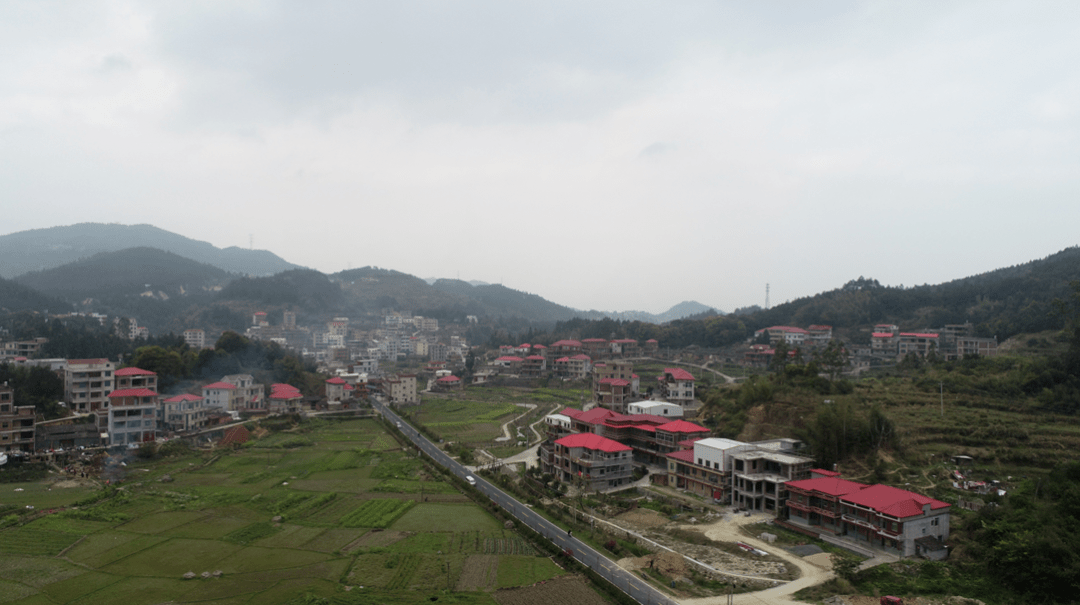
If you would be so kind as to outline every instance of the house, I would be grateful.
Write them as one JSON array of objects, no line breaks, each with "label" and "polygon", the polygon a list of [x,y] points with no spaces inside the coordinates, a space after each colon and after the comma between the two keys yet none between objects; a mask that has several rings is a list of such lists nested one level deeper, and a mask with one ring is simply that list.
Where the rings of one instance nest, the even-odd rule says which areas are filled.
[{"label": "house", "polygon": [[302,406],[303,397],[301,393],[297,388],[287,384],[276,383],[271,385],[271,393],[268,399],[268,405],[267,412],[274,414],[282,414],[299,412]]},{"label": "house", "polygon": [[236,385],[222,381],[218,381],[202,387],[203,398],[207,408],[214,408],[225,411],[234,411],[238,409],[237,404],[237,389]]},{"label": "house", "polygon": [[154,372],[135,367],[127,367],[114,371],[116,389],[131,389],[144,388],[156,391],[158,387],[158,381],[156,373]]},{"label": "house", "polygon": [[580,340],[581,349],[581,353],[589,356],[594,359],[609,357],[611,352],[609,341],[601,338],[589,338]]},{"label": "house", "polygon": [[190,348],[198,350],[205,348],[205,332],[201,329],[188,329],[183,332],[183,337],[185,342]]},{"label": "house", "polygon": [[[555,417],[558,421],[547,421],[548,436],[541,446],[541,459],[545,457],[544,450],[550,450],[552,442],[567,433],[590,433],[600,435],[631,447],[635,462],[650,464],[662,460],[664,455],[679,448],[679,443],[688,439],[703,438],[709,434],[709,429],[684,421],[645,414],[627,415],[600,407],[583,412],[572,408],[565,408],[562,412],[548,417]],[[568,419],[569,425],[567,429],[563,419]]]},{"label": "house", "polygon": [[107,429],[110,445],[122,445],[155,441],[159,403],[159,397],[156,391],[145,388],[114,389],[108,396],[109,402],[107,414]]},{"label": "house", "polygon": [[595,393],[596,402],[600,405],[611,410],[621,413],[626,413],[627,403],[635,397],[630,382],[623,379],[607,377],[600,380]]},{"label": "house", "polygon": [[439,392],[447,392],[462,389],[463,384],[461,379],[459,377],[452,375],[441,377],[435,380],[434,389]]},{"label": "house", "polygon": [[585,489],[596,490],[620,486],[632,480],[632,448],[615,441],[598,435],[586,433],[577,433],[555,440],[552,452],[552,470],[561,481],[568,482],[580,481]]},{"label": "house", "polygon": [[114,389],[114,364],[106,358],[68,360],[64,370],[65,388],[65,398],[74,413],[95,413],[98,417],[98,428],[104,431],[108,423],[106,410],[109,402],[108,396]]},{"label": "house", "polygon": [[658,379],[660,397],[666,401],[684,406],[693,404],[695,399],[694,386],[695,378],[687,371],[680,368],[665,368],[663,374]]},{"label": "house", "polygon": [[547,369],[545,357],[541,355],[528,355],[521,364],[520,371],[521,376],[536,377],[540,377],[544,375]]},{"label": "house", "polygon": [[911,353],[921,357],[924,357],[932,351],[940,351],[939,334],[927,332],[901,332],[897,340],[897,356],[902,358]]},{"label": "house", "polygon": [[350,385],[340,376],[335,376],[325,381],[325,393],[326,397],[329,402],[340,402],[346,399],[347,393],[346,387]]},{"label": "house", "polygon": [[222,382],[233,384],[236,388],[233,394],[235,407],[229,409],[244,412],[260,412],[266,410],[265,391],[263,384],[254,383],[254,377],[249,374],[235,374],[222,377]]},{"label": "house", "polygon": [[613,357],[640,357],[642,350],[641,346],[636,339],[620,339],[612,340],[609,344],[610,348],[610,352]]},{"label": "house", "polygon": [[825,534],[845,538],[857,544],[905,557],[918,556],[933,559],[943,559],[949,553],[944,542],[948,537],[950,528],[950,504],[909,491],[881,484],[869,485],[844,480],[837,477],[819,477],[788,483],[787,520],[784,525],[819,535]]},{"label": "house", "polygon": [[388,376],[383,382],[384,393],[389,397],[390,403],[399,404],[418,404],[416,375],[412,374],[399,374]]},{"label": "house", "polygon": [[666,417],[679,418],[683,417],[683,410],[680,405],[662,401],[648,401],[640,401],[628,404],[628,413],[632,415],[643,414]]},{"label": "house", "polygon": [[14,402],[14,389],[5,382],[0,388],[0,452],[33,452],[35,448],[35,409],[33,405],[16,406]]},{"label": "house", "polygon": [[206,425],[207,421],[206,417],[208,410],[204,398],[190,394],[182,394],[162,400],[162,429],[169,432],[182,432],[199,429]]},{"label": "house", "polygon": [[706,438],[695,441],[690,449],[684,449],[666,454],[667,472],[666,484],[723,503],[730,502],[731,484],[731,465],[727,452],[744,444],[734,440],[719,438]]},{"label": "house", "polygon": [[582,342],[575,340],[560,340],[553,343],[548,347],[547,352],[548,357],[554,359],[565,356],[568,357],[580,354],[584,352],[582,348]]},{"label": "house", "polygon": [[769,345],[774,347],[781,341],[785,341],[787,345],[791,348],[797,347],[803,344],[809,337],[809,332],[801,328],[789,326],[773,326],[756,331],[754,337],[755,340],[767,337]]},{"label": "house", "polygon": [[639,377],[633,373],[633,365],[630,361],[617,360],[594,364],[592,369],[593,383],[593,400],[602,404],[606,402],[609,407],[621,413],[626,411],[625,406],[631,398],[637,397],[640,390],[640,384]]}]

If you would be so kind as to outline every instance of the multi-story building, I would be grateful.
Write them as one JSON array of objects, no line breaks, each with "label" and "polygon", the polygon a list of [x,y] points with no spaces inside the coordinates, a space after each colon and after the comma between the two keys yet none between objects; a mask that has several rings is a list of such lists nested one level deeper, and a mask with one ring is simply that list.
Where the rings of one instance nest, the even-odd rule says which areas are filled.
[{"label": "multi-story building", "polygon": [[521,376],[534,377],[541,377],[546,373],[547,367],[545,358],[541,355],[528,355],[522,362],[520,372]]},{"label": "multi-story building", "polygon": [[745,444],[734,440],[719,438],[706,438],[695,441],[691,449],[684,449],[667,454],[667,484],[722,503],[730,503],[731,491],[731,472],[732,466],[728,452]]},{"label": "multi-story building", "polygon": [[158,387],[158,381],[156,373],[151,371],[145,370],[135,367],[127,367],[114,371],[116,389],[144,388],[156,391]]},{"label": "multi-story building", "polygon": [[642,352],[641,346],[636,339],[616,339],[609,343],[611,355],[615,357],[639,357]]},{"label": "multi-story building", "polygon": [[223,381],[219,381],[203,386],[202,389],[203,397],[206,407],[226,411],[234,411],[239,409],[239,404],[240,400],[236,385]]},{"label": "multi-story building", "polygon": [[5,382],[0,388],[0,452],[33,452],[35,447],[35,410],[33,405],[21,406],[16,406],[14,402],[14,390]]},{"label": "multi-story building", "polygon": [[829,476],[818,477],[787,483],[789,495],[786,503],[788,512],[787,525],[817,534],[828,534],[847,538],[859,544],[901,556],[921,556],[932,559],[944,558],[949,553],[944,541],[948,538],[950,529],[950,504],[915,493],[886,485],[867,485]]},{"label": "multi-story building", "polygon": [[325,391],[326,397],[329,402],[340,402],[350,396],[352,390],[347,382],[342,378],[337,375],[325,381]]},{"label": "multi-story building", "polygon": [[195,328],[197,329],[188,329],[183,332],[183,338],[188,347],[198,350],[205,348],[206,338],[204,330]]},{"label": "multi-story building", "polygon": [[896,342],[897,346],[897,356],[902,358],[911,353],[921,357],[924,357],[932,351],[941,351],[938,333],[920,332],[901,332]]},{"label": "multi-story building", "polygon": [[77,413],[94,413],[98,415],[98,429],[107,429],[107,410],[109,403],[109,393],[114,390],[114,363],[105,358],[100,359],[76,359],[68,360],[64,373],[65,377],[65,398],[71,410]]},{"label": "multi-story building", "polygon": [[412,374],[400,374],[389,376],[384,382],[384,388],[390,402],[394,404],[418,404],[416,375]]},{"label": "multi-story building", "polygon": [[787,346],[793,348],[802,345],[809,335],[808,331],[801,328],[789,326],[773,326],[755,331],[755,339],[767,338],[770,345],[775,346],[782,340],[786,342]]},{"label": "multi-story building", "polygon": [[[630,416],[599,407],[584,412],[569,407],[554,416],[560,419],[569,418],[570,432],[596,434],[632,447],[635,462],[653,464],[662,461],[665,455],[680,448],[679,444],[685,440],[705,438],[709,433],[709,429],[689,422],[645,414]],[[541,449],[549,449],[551,444],[558,435],[557,429],[560,424],[548,423],[548,439],[541,445]]]},{"label": "multi-story building", "polygon": [[49,339],[42,337],[38,337],[30,340],[10,341],[0,343],[0,357],[21,357],[32,358],[38,355],[43,345],[47,343]]},{"label": "multi-story building", "polygon": [[283,414],[288,413],[295,413],[301,410],[303,397],[301,393],[297,388],[287,384],[274,383],[271,387],[271,393],[268,399],[269,403],[268,410],[271,413]]},{"label": "multi-story building", "polygon": [[223,376],[222,382],[234,385],[236,387],[233,393],[234,407],[229,410],[259,412],[266,410],[265,391],[263,384],[254,383],[254,377],[248,373]]},{"label": "multi-story building", "polygon": [[602,403],[607,399],[611,408],[621,413],[625,411],[625,405],[640,392],[640,379],[633,371],[633,365],[630,361],[616,360],[612,361],[594,363],[592,370],[592,388],[594,401]]},{"label": "multi-story building", "polygon": [[591,371],[591,360],[589,356],[585,354],[581,354],[571,357],[562,357],[555,360],[553,367],[554,375],[557,377],[577,380],[586,378]]},{"label": "multi-story building", "polygon": [[662,417],[681,418],[683,415],[683,408],[679,405],[661,401],[644,400],[628,404],[628,413],[631,415],[645,414]]},{"label": "multi-story building", "polygon": [[207,414],[208,410],[204,398],[188,393],[163,399],[161,412],[162,430],[170,432],[182,432],[196,430],[205,426],[207,422]]},{"label": "multi-story building", "polygon": [[958,336],[955,341],[955,358],[961,358],[976,355],[982,357],[992,357],[996,356],[998,348],[997,338],[985,338],[970,336]]},{"label": "multi-story building", "polygon": [[795,454],[802,444],[795,439],[774,439],[746,444],[729,452],[732,463],[732,504],[751,510],[779,513],[787,497],[786,482],[809,478],[812,459]]},{"label": "multi-story building", "polygon": [[680,368],[665,368],[663,374],[658,378],[660,397],[669,402],[685,406],[693,403],[695,399],[694,387],[695,379],[688,371]]},{"label": "multi-story building", "polygon": [[568,357],[583,353],[581,340],[560,340],[553,343],[547,348],[547,356],[552,359],[566,356]]},{"label": "multi-story building", "polygon": [[623,413],[627,412],[627,404],[636,398],[636,395],[632,392],[631,383],[626,380],[615,378],[602,378],[596,386],[595,396],[596,401],[599,405],[616,412]]},{"label": "multi-story building", "polygon": [[596,338],[588,338],[580,340],[581,353],[588,355],[593,359],[600,359],[609,357],[611,352],[608,339]]},{"label": "multi-story building", "polygon": [[578,481],[587,489],[594,490],[616,487],[632,481],[632,448],[596,434],[580,433],[566,436],[555,441],[552,451],[552,468],[547,472],[554,472],[561,481],[571,483]]},{"label": "multi-story building", "polygon": [[159,406],[159,396],[154,390],[143,388],[127,388],[112,391],[108,397],[110,401],[107,417],[107,429],[110,445],[121,445],[154,441],[156,437],[157,413]]}]

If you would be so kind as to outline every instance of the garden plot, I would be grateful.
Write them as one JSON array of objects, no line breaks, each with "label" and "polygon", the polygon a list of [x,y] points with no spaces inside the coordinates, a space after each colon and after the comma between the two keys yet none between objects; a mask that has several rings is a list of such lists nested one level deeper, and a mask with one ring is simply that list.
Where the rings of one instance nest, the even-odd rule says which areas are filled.
[{"label": "garden plot", "polygon": [[393,524],[393,529],[404,531],[423,531],[438,528],[452,528],[456,531],[497,531],[501,529],[501,525],[491,516],[474,505],[466,505],[431,503],[423,503],[415,507]]},{"label": "garden plot", "polygon": [[23,527],[5,531],[0,538],[0,554],[18,555],[55,556],[75,543],[81,536],[66,532]]},{"label": "garden plot", "polygon": [[522,588],[502,589],[495,592],[494,597],[499,605],[549,605],[553,603],[572,603],[576,605],[607,605],[607,601],[602,598],[587,585],[584,580],[576,576],[568,576],[532,586]]},{"label": "garden plot", "polygon": [[495,587],[498,575],[499,557],[492,555],[473,555],[467,557],[456,586],[456,590],[460,591],[483,590]]}]

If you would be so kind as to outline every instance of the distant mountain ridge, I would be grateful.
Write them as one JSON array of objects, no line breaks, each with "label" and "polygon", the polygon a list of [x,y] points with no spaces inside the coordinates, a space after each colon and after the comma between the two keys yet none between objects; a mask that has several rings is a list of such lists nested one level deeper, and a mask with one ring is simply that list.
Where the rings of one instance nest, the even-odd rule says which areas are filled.
[{"label": "distant mountain ridge", "polygon": [[218,248],[209,243],[188,238],[147,224],[131,225],[95,223],[83,223],[74,225],[30,230],[0,236],[0,276],[9,279],[33,271],[48,270],[105,252],[113,252],[136,247],[156,248],[233,273],[244,275],[270,275],[292,269],[304,268],[288,262],[269,251],[243,249],[238,247]]}]

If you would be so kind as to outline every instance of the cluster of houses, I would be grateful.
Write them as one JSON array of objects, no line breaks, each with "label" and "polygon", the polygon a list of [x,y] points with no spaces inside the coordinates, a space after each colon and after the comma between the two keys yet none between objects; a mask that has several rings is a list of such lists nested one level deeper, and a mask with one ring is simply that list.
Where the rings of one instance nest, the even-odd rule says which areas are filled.
[{"label": "cluster of houses", "polygon": [[[910,354],[920,357],[936,355],[948,361],[976,355],[984,357],[991,357],[997,354],[997,338],[977,337],[973,335],[974,325],[967,323],[947,325],[937,330],[927,330],[904,332],[895,324],[879,324],[874,326],[869,345],[843,343],[848,362],[852,367],[861,368],[902,360]],[[743,355],[744,365],[763,367],[770,365],[776,353],[777,345],[783,342],[790,356],[795,355],[796,348],[808,355],[823,349],[833,337],[832,327],[827,325],[812,325],[807,328],[788,326],[773,326],[756,331]]]},{"label": "cluster of houses", "polygon": [[586,411],[568,408],[545,418],[547,433],[538,453],[541,470],[566,483],[590,490],[610,490],[631,484],[635,464],[663,468],[649,477],[652,482],[676,488],[737,509],[770,513],[778,517],[776,522],[806,534],[832,536],[901,556],[921,556],[937,560],[948,555],[945,541],[949,534],[949,504],[905,490],[883,485],[868,485],[841,479],[838,472],[813,468],[813,459],[804,455],[804,445],[797,440],[782,438],[751,442],[709,437],[709,429],[681,419],[681,407],[664,402],[643,401],[630,403],[626,414],[598,406]]}]

